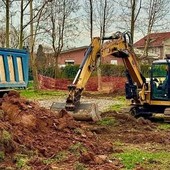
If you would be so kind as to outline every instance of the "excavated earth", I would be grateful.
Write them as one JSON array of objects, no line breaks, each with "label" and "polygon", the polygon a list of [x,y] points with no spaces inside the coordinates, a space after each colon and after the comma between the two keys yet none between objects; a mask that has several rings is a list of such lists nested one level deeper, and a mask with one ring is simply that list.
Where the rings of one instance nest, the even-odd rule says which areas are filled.
[{"label": "excavated earth", "polygon": [[[34,170],[66,169],[79,169],[75,168],[83,164],[87,169],[94,170],[115,170],[124,168],[119,159],[109,160],[108,155],[111,153],[122,152],[122,150],[116,148],[113,143],[119,141],[129,144],[143,144],[147,143],[156,144],[162,144],[169,147],[170,141],[170,131],[160,132],[157,127],[157,124],[142,118],[136,119],[128,114],[113,112],[105,112],[101,115],[103,118],[108,117],[113,117],[116,121],[113,127],[100,125],[96,122],[80,122],[76,121],[64,110],[57,112],[50,111],[50,110],[39,106],[39,104],[20,97],[19,93],[12,91],[1,99],[0,104],[0,153],[5,155],[0,157],[0,169],[18,169],[19,164],[18,162],[19,156],[25,156],[27,160],[26,166]],[[65,155],[61,160],[61,153]],[[26,169],[21,166],[21,169]],[[140,167],[135,168],[140,170]]]}]

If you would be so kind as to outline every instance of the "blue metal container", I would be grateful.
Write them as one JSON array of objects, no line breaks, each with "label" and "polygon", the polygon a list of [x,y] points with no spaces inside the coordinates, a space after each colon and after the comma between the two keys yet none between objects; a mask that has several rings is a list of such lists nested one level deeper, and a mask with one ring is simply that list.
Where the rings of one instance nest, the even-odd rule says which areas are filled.
[{"label": "blue metal container", "polygon": [[26,88],[28,84],[28,80],[29,62],[29,54],[26,50],[12,49],[4,48],[0,48],[0,90],[4,89],[13,88]]}]

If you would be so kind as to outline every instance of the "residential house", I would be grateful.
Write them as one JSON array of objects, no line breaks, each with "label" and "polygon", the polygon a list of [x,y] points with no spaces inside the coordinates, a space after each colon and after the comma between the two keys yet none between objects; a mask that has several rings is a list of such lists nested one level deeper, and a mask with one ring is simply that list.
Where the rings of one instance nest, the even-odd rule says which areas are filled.
[{"label": "residential house", "polygon": [[[160,33],[151,33],[150,36],[149,48],[148,52],[158,55],[158,58],[163,59],[164,59],[164,58],[169,56],[170,58],[170,32],[162,32]],[[144,37],[135,43],[134,42],[134,47],[141,50],[144,50],[144,48],[147,36]]]},{"label": "residential house", "polygon": [[[60,66],[60,67],[64,67],[65,65],[70,64],[74,65],[76,64],[80,65],[81,64],[85,53],[88,47],[89,46],[84,46],[80,47],[74,48],[68,50],[62,51],[59,58],[58,62]],[[119,64],[123,64],[121,58],[114,58],[116,57],[109,55],[111,56],[104,57],[106,58],[101,58],[101,62],[104,63],[119,65]]]},{"label": "residential house", "polygon": [[[152,41],[150,42],[149,51],[149,56],[152,58],[158,58],[158,54],[161,57],[164,52],[166,55],[170,54],[170,32],[168,33],[159,33],[151,34],[151,37]],[[80,47],[73,48],[66,50],[62,51],[59,58],[58,59],[58,63],[60,67],[64,67],[64,66],[69,64],[74,65],[79,65],[82,63],[84,55],[88,47],[89,46],[82,46]],[[123,65],[122,59],[121,58],[117,58],[111,55],[109,55],[109,56],[101,58],[101,62],[105,64]],[[141,56],[143,53],[144,46],[146,37],[143,38],[135,43],[134,45],[136,48],[134,49],[137,56]],[[47,52],[46,55],[48,54],[48,57],[49,65],[52,65],[55,61],[54,56],[53,58],[52,52]]]}]

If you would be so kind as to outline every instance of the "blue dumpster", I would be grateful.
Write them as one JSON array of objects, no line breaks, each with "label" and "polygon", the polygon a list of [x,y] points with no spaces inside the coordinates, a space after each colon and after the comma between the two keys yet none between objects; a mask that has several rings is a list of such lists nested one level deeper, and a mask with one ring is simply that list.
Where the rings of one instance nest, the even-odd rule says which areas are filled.
[{"label": "blue dumpster", "polygon": [[28,84],[28,80],[29,62],[29,55],[28,51],[24,50],[15,49],[1,48],[0,49],[0,90],[2,91],[3,89],[20,88],[26,88]]}]

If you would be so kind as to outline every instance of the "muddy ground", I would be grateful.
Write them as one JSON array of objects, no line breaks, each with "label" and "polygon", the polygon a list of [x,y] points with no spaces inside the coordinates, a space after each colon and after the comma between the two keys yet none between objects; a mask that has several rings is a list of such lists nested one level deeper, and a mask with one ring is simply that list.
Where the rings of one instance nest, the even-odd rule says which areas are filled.
[{"label": "muddy ground", "polygon": [[[113,111],[101,113],[103,120],[114,120],[109,124],[104,124],[104,122],[83,122],[75,121],[72,116],[68,115],[66,111],[62,110],[57,113],[42,107],[40,107],[38,103],[32,102],[20,97],[19,93],[11,92],[2,98],[0,102],[0,169],[19,169],[48,170],[52,169],[61,170],[65,170],[69,169],[74,170],[82,170],[86,169],[93,170],[113,170],[124,169],[125,167],[121,160],[115,157],[111,159],[110,156],[113,153],[124,153],[122,146],[137,145],[142,147],[149,144],[154,150],[158,145],[161,149],[166,148],[166,151],[170,151],[170,130],[160,130],[157,123],[141,118],[136,119],[128,114]],[[132,169],[146,169],[141,165],[137,165]]]}]

